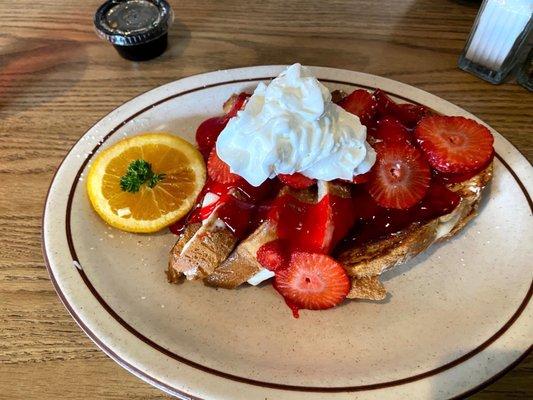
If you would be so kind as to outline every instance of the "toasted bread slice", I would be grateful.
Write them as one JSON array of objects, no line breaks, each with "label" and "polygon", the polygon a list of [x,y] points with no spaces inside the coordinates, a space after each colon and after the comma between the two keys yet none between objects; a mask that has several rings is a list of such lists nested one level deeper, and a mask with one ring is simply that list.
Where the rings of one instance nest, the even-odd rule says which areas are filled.
[{"label": "toasted bread slice", "polygon": [[[422,224],[416,223],[392,236],[366,244],[343,250],[336,258],[344,265],[347,272],[352,278],[352,289],[347,297],[352,298],[379,300],[385,298],[386,292],[377,283],[377,277],[386,270],[403,263],[427,249],[431,244],[448,238],[456,234],[477,214],[477,210],[483,190],[492,178],[492,164],[469,180],[460,183],[448,185],[449,189],[459,194],[462,198],[461,202],[451,213]],[[368,283],[370,278],[374,279],[372,286]]]},{"label": "toasted bread slice", "polygon": [[[253,278],[259,274],[263,273],[263,279],[273,276],[269,274],[265,275],[266,270],[258,263],[256,256],[257,250],[263,245],[273,240],[277,239],[276,226],[274,222],[270,221],[266,221],[257,228],[252,234],[242,241],[228,258],[211,274],[204,281],[207,285],[231,289],[249,281],[253,282]],[[317,202],[317,191],[311,188],[306,190],[293,190],[286,186],[280,190],[278,197],[288,193],[295,196],[301,201],[312,203]]]},{"label": "toasted bread slice", "polygon": [[276,239],[277,237],[275,224],[270,221],[266,221],[257,228],[249,237],[242,241],[226,260],[208,276],[203,280],[207,285],[232,289],[246,282],[259,272],[263,270],[263,268],[256,259],[257,250],[264,244]]},{"label": "toasted bread slice", "polygon": [[211,274],[229,255],[237,243],[237,238],[225,224],[218,217],[216,209],[202,224],[195,224],[192,229],[196,229],[193,235],[188,239],[187,238],[190,234],[182,236],[178,241],[172,250],[170,260],[170,266],[176,273],[185,275],[188,280],[198,279],[202,279]]},{"label": "toasted bread slice", "polygon": [[185,276],[181,271],[174,267],[174,265],[179,265],[179,259],[182,251],[185,245],[194,235],[197,232],[201,225],[200,223],[187,224],[184,231],[181,235],[179,239],[175,244],[171,250],[170,255],[168,266],[166,273],[168,282],[177,284],[178,283],[183,283]]},{"label": "toasted bread slice", "polygon": [[[241,242],[229,257],[211,274],[203,280],[207,285],[232,289],[250,280],[264,269],[257,260],[256,253],[261,246],[277,238],[276,229],[276,224],[272,221],[266,221],[254,232],[247,238]],[[330,193],[342,197],[349,197],[349,186],[337,183],[320,181],[316,191],[314,189],[294,191],[287,187],[285,187],[280,191],[280,195],[289,193],[296,197],[301,201],[309,203],[315,203],[323,198],[326,194]],[[270,275],[264,275],[263,279],[268,278]]]}]

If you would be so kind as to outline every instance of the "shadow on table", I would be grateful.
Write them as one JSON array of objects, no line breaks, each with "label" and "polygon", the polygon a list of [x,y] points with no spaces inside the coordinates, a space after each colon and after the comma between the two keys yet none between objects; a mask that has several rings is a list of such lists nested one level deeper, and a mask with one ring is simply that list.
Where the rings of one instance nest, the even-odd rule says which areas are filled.
[{"label": "shadow on table", "polygon": [[49,102],[56,98],[61,96],[80,81],[86,68],[88,61],[85,44],[74,40],[43,40],[39,38],[17,39],[9,46],[5,46],[0,53],[0,109],[16,104],[17,111],[23,111]]},{"label": "shadow on table", "polygon": [[178,19],[175,19],[169,30],[169,41],[167,50],[162,57],[174,58],[174,59],[182,55],[189,44],[191,37],[191,33],[189,29],[183,22]]}]

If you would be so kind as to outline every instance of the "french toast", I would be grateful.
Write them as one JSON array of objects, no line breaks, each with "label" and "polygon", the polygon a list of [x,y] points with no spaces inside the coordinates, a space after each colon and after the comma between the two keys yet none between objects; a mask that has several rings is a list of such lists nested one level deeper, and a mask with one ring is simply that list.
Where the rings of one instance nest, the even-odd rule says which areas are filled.
[{"label": "french toast", "polygon": [[[491,179],[493,166],[492,164],[475,176],[464,182],[448,185],[449,189],[461,195],[461,203],[450,213],[421,224],[415,223],[405,229],[386,238],[350,248],[346,248],[335,255],[338,260],[345,268],[352,281],[352,288],[347,297],[357,299],[382,300],[387,295],[377,277],[390,268],[401,265],[422,252],[434,243],[447,240],[456,234],[467,225],[470,220],[476,216],[479,203],[484,189]],[[372,279],[373,285],[369,284]]]},{"label": "french toast", "polygon": [[[209,179],[228,188],[239,201],[251,203],[228,214],[222,203],[198,220],[197,210],[172,250],[167,272],[169,282],[180,283],[186,278],[200,280],[209,286],[233,289],[245,283],[255,285],[272,277],[274,287],[283,297],[296,316],[298,308],[321,309],[335,306],[345,299],[384,300],[388,292],[379,277],[382,273],[411,259],[432,245],[455,235],[475,217],[485,188],[492,179],[493,138],[487,128],[467,118],[439,116],[423,106],[396,103],[378,89],[372,94],[359,88],[349,95],[339,91],[332,92],[331,97],[339,110],[358,116],[363,129],[365,153],[346,154],[332,163],[335,167],[353,156],[369,167],[353,170],[353,178],[312,178],[300,172],[264,174],[255,181],[253,159],[241,145],[240,125],[229,123],[239,141],[235,143],[225,137],[221,157],[229,157],[245,175],[236,175],[226,161],[219,158],[216,139],[231,118],[238,116],[243,124],[250,123],[251,117],[237,112],[245,109],[249,96],[243,93],[231,97],[224,105],[226,116],[218,118],[221,127],[219,132],[202,132],[203,123],[197,132],[197,140],[208,164]],[[256,195],[270,181],[277,182],[275,196],[268,199]],[[245,221],[246,228],[238,233],[233,220]],[[331,165],[323,162],[315,173],[319,175]],[[256,113],[263,104],[255,102],[250,108]],[[227,151],[232,145],[244,160]],[[265,159],[272,159],[274,151],[283,152],[274,146]],[[286,115],[282,111],[281,127],[287,127]],[[314,141],[313,146],[327,146],[327,138],[321,142]],[[290,133],[294,137],[303,134],[299,127]],[[342,148],[344,138],[329,151]],[[268,139],[269,128],[260,136]],[[339,117],[334,109],[330,118]],[[296,105],[291,97],[290,110]],[[313,108],[306,108],[305,113],[313,112]],[[333,124],[329,119],[325,129]],[[307,144],[296,143],[306,149]],[[205,193],[210,193],[208,182]],[[259,209],[269,210],[262,214]]]},{"label": "french toast", "polygon": [[[492,177],[492,163],[486,168],[475,176],[463,182],[448,185],[449,189],[459,194],[461,198],[459,205],[450,213],[423,223],[415,223],[391,236],[361,245],[345,248],[335,254],[335,258],[343,265],[352,281],[352,287],[347,297],[353,299],[383,300],[387,293],[379,277],[384,271],[404,263],[422,252],[434,243],[448,239],[458,233],[477,213],[477,209],[484,189]],[[238,245],[232,253],[208,274],[202,273],[198,277],[205,280],[206,285],[231,289],[245,283],[262,269],[256,258],[257,250],[264,244],[276,238],[275,229],[271,221],[267,221]],[[191,238],[190,230],[197,228],[193,223],[172,249],[169,277],[180,273],[180,263],[176,263],[182,248]],[[213,240],[211,248],[219,248],[221,254],[226,254],[225,239],[218,236]],[[338,193],[345,190],[341,185],[327,184],[329,190]],[[205,256],[199,260],[205,261]]]}]

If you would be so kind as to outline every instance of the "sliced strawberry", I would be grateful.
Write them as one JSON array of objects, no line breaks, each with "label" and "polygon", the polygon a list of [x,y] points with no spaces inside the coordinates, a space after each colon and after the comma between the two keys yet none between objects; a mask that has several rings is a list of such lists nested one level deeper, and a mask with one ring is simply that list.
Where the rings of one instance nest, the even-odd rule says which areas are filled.
[{"label": "sliced strawberry", "polygon": [[292,239],[293,248],[308,251],[327,254],[331,249],[333,234],[334,230],[333,217],[330,195],[326,195],[317,203],[308,208],[302,219],[301,228],[298,234]]},{"label": "sliced strawberry", "polygon": [[288,260],[286,245],[283,240],[279,239],[268,242],[261,246],[258,250],[256,254],[257,260],[262,266],[272,271],[278,270],[287,266]]},{"label": "sliced strawberry", "polygon": [[351,113],[357,115],[360,119],[362,124],[368,125],[374,116],[376,112],[377,107],[377,103],[372,94],[365,90],[361,89],[357,89],[340,101],[339,104],[342,108]]},{"label": "sliced strawberry", "polygon": [[377,159],[372,171],[372,175],[368,183],[368,191],[375,201],[382,207],[400,209],[406,209],[418,203],[424,196],[429,188],[431,177],[430,169],[421,152],[414,147],[404,143],[388,142],[384,142],[376,145]]},{"label": "sliced strawberry", "polygon": [[303,189],[307,188],[311,186],[315,183],[315,180],[307,177],[299,173],[295,173],[291,175],[287,174],[279,174],[278,177],[281,182],[295,189]]},{"label": "sliced strawberry", "polygon": [[277,221],[277,234],[279,238],[286,240],[291,250],[296,250],[320,253],[327,253],[330,249],[333,232],[332,214],[329,196],[325,196],[318,203],[314,204],[307,203],[299,200],[290,194],[286,194],[276,199],[269,212],[269,219]]},{"label": "sliced strawberry", "polygon": [[216,152],[216,148],[213,148],[209,156],[207,164],[207,171],[210,178],[217,182],[226,185],[237,184],[243,179],[235,174],[231,173],[228,165],[221,160],[218,156]]},{"label": "sliced strawberry", "polygon": [[404,104],[397,104],[395,109],[394,114],[404,125],[410,128],[414,128],[419,121],[425,116],[431,113],[429,109],[421,105],[418,105],[406,103]]},{"label": "sliced strawberry", "polygon": [[410,103],[399,104],[392,100],[384,91],[378,89],[373,93],[377,103],[377,113],[380,118],[389,117],[394,117],[407,127],[411,129],[425,116],[431,113],[429,109],[421,105],[409,104]]},{"label": "sliced strawberry", "polygon": [[202,122],[197,129],[196,134],[196,140],[198,144],[199,149],[206,159],[215,145],[217,139],[220,134],[225,127],[228,121],[228,118],[224,116],[225,117],[216,117],[210,118]]},{"label": "sliced strawberry", "polygon": [[357,184],[367,183],[370,178],[370,172],[368,172],[364,174],[355,175],[352,180],[352,183]]},{"label": "sliced strawberry", "polygon": [[247,93],[243,92],[242,92],[237,95],[234,95],[228,100],[229,104],[225,105],[225,107],[230,106],[231,104],[231,106],[230,110],[226,114],[228,118],[231,118],[237,115],[237,112],[243,109],[248,99],[251,95]]},{"label": "sliced strawberry", "polygon": [[483,167],[492,156],[494,138],[487,128],[473,120],[462,117],[438,116],[430,116],[421,120],[415,131],[415,135],[421,148],[425,153],[432,167],[439,171],[447,173],[464,173],[476,171]]},{"label": "sliced strawberry", "polygon": [[333,307],[341,303],[346,297],[350,289],[350,281],[343,267],[329,256],[318,254],[299,252],[295,252],[292,256],[288,268],[277,271],[274,281],[274,287],[285,299],[287,303],[298,309],[304,309],[319,310]]},{"label": "sliced strawberry", "polygon": [[377,108],[376,106],[378,116],[382,117],[387,116],[393,114],[396,110],[397,105],[385,92],[380,89],[374,90],[373,96],[377,104]]},{"label": "sliced strawberry", "polygon": [[375,141],[394,142],[409,142],[410,136],[405,126],[396,119],[391,117],[386,117],[379,120],[375,129],[371,134]]}]

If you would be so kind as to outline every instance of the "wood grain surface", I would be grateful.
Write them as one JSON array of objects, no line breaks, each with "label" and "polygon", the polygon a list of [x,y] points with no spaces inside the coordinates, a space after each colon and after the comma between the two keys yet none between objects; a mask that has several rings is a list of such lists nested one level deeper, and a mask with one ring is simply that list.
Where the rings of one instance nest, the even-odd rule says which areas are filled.
[{"label": "wood grain surface", "polygon": [[[0,395],[2,399],[157,399],[168,396],[131,375],[105,356],[80,330],[62,306],[50,283],[41,252],[41,213],[46,192],[54,171],[70,147],[92,124],[125,101],[154,87],[188,75],[219,69],[266,64],[300,63],[350,69],[384,76],[422,88],[455,103],[477,115],[505,136],[531,161],[533,157],[532,121],[533,110],[532,94],[514,83],[493,86],[459,70],[456,65],[480,3],[448,0],[342,0],[319,1],[251,0],[245,1],[191,0],[171,1],[177,18],[170,32],[170,47],[166,53],[154,61],[135,63],[121,59],[112,47],[95,35],[91,19],[101,0],[0,0]],[[472,397],[476,399],[533,399],[532,373],[533,361],[531,355],[506,376]]]}]

